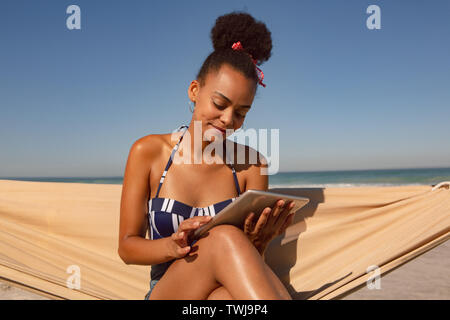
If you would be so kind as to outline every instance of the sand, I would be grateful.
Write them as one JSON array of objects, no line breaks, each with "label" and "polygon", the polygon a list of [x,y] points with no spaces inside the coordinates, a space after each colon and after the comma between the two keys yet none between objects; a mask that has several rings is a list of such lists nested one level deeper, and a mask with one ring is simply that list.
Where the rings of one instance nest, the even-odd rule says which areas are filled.
[{"label": "sand", "polygon": [[340,298],[344,300],[380,300],[385,299],[394,300],[401,299],[414,300],[418,299],[429,300],[450,300],[450,240],[442,244],[381,277],[380,285],[380,289],[370,289],[365,285],[354,292]]},{"label": "sand", "polygon": [[38,294],[30,292],[20,288],[14,286],[0,280],[0,300],[49,300],[49,299]]}]

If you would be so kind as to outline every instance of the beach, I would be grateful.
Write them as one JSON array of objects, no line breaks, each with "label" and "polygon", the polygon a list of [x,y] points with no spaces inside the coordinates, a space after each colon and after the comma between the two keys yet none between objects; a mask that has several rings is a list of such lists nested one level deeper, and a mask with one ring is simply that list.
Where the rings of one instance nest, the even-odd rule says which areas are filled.
[{"label": "beach", "polygon": [[[39,294],[39,291],[25,289],[34,287],[66,298],[83,299],[93,296],[97,299],[142,299],[148,282],[148,266],[125,265],[117,255],[118,210],[120,202],[121,185],[14,181],[0,179],[0,300],[45,300],[53,297]],[[380,289],[369,290],[364,281],[354,288],[334,298],[363,300],[374,299],[450,299],[450,242],[446,240],[446,234],[439,231],[438,235],[442,240],[435,246],[418,254],[408,256],[383,274],[380,281]],[[322,221],[320,207],[337,213],[341,207],[355,209],[356,203],[364,210],[368,207],[389,207],[396,197],[405,198],[407,203],[412,203],[411,196],[417,193],[423,198],[427,186],[410,186],[387,189],[355,188],[339,188],[321,190],[323,206],[318,204],[315,216],[310,218],[305,236],[319,239],[323,228],[321,224],[314,224],[313,221]],[[65,289],[55,283],[66,283],[66,264],[78,263],[83,270],[89,270],[82,274],[89,279],[83,294],[65,293]],[[442,190],[436,199],[420,200],[416,206],[434,202],[439,206],[443,199],[448,199],[448,190]],[[404,254],[403,250],[392,247],[391,256],[378,253],[382,259],[393,259]],[[370,199],[354,196],[364,189],[369,195],[377,190],[384,191]],[[350,208],[341,203],[346,195],[355,197],[354,201],[349,197]],[[416,226],[421,226],[427,217],[409,226],[408,233]],[[417,241],[421,245],[431,239],[431,235],[424,235],[423,239]],[[308,262],[313,256],[312,251],[300,259]],[[448,209],[440,218],[448,224]],[[396,214],[399,209],[390,209],[388,215]],[[106,284],[111,278],[122,282]],[[431,228],[427,227],[423,230],[418,230],[419,235]],[[125,284],[129,287],[127,292],[122,289]],[[399,225],[404,225],[407,220],[399,221]],[[327,207],[328,198],[333,206]],[[90,219],[91,225],[83,222]],[[85,251],[94,253],[86,256]],[[318,269],[323,267],[317,262]],[[287,193],[290,189],[281,189]],[[105,275],[105,270],[112,271]],[[317,278],[320,284],[320,274]]]},{"label": "beach", "polygon": [[20,288],[0,280],[0,300],[50,300],[50,299],[43,296]]},{"label": "beach", "polygon": [[448,241],[433,249],[381,277],[381,288],[370,290],[365,286],[341,298],[344,300],[381,300],[385,299],[392,300],[402,299],[413,300],[450,300],[450,242]]}]

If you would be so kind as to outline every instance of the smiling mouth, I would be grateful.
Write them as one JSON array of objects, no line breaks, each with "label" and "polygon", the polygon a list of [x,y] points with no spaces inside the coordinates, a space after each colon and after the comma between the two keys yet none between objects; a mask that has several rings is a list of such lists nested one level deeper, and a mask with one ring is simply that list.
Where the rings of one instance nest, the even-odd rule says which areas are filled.
[{"label": "smiling mouth", "polygon": [[226,133],[226,130],[219,127],[215,126],[212,124],[211,124],[213,127],[220,131],[224,134]]}]

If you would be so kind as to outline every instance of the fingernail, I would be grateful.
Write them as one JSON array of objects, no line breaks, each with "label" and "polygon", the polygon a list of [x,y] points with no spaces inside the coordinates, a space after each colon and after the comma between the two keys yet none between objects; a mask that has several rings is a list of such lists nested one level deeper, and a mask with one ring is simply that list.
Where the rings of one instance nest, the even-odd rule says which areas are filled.
[{"label": "fingernail", "polygon": [[184,232],[180,232],[179,235],[179,237],[183,237],[184,236]]},{"label": "fingernail", "polygon": [[193,226],[198,227],[200,223],[198,221],[193,224],[195,225]]},{"label": "fingernail", "polygon": [[280,203],[279,202],[279,207],[283,207],[285,203],[282,199]]}]

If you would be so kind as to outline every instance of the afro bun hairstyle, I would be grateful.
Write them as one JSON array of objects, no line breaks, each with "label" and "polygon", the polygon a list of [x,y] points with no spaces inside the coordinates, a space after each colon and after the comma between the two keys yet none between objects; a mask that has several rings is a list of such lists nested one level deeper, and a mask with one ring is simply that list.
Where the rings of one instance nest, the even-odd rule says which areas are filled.
[{"label": "afro bun hairstyle", "polygon": [[[233,12],[220,16],[216,20],[210,35],[214,51],[206,58],[197,75],[197,79],[203,87],[209,72],[213,71],[217,72],[224,63],[228,64],[248,78],[255,80],[255,91],[259,80],[258,73],[252,60],[252,58],[256,60],[256,64],[260,65],[271,57],[272,44],[271,33],[263,22],[257,21],[248,13],[233,11]],[[235,42],[240,42],[244,50],[233,50],[232,47]]]}]

